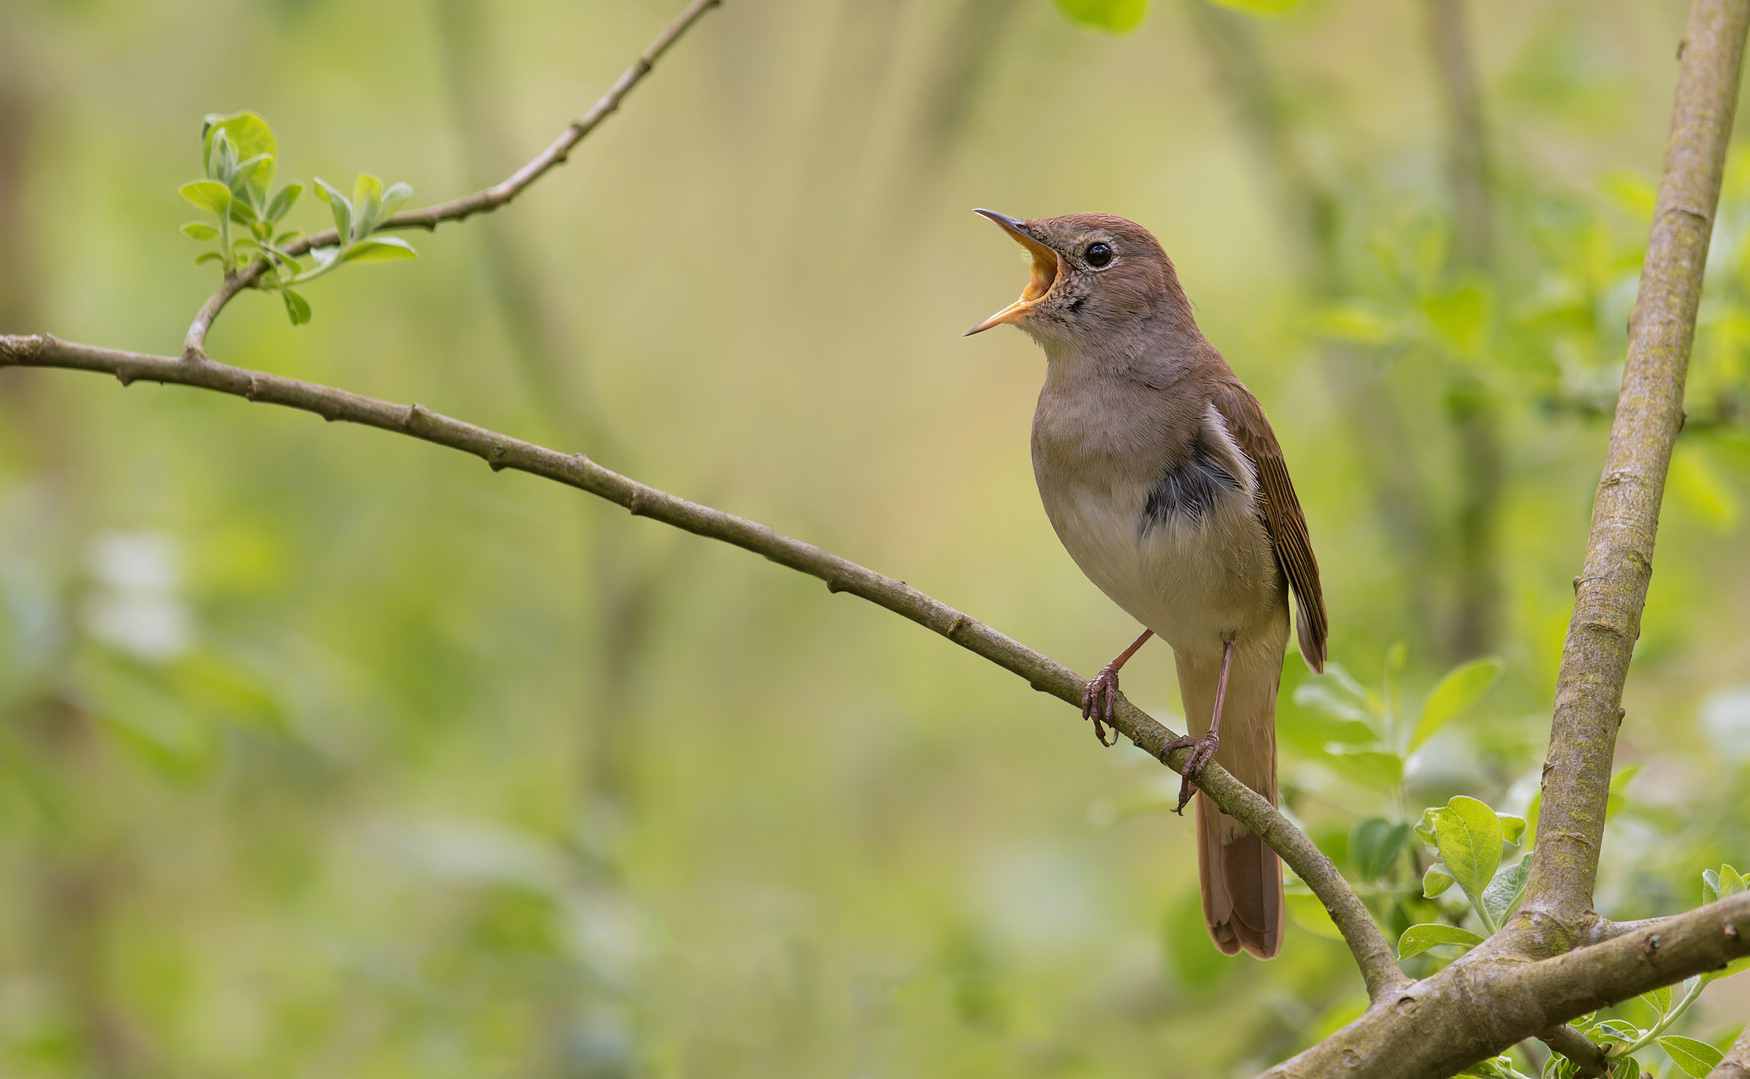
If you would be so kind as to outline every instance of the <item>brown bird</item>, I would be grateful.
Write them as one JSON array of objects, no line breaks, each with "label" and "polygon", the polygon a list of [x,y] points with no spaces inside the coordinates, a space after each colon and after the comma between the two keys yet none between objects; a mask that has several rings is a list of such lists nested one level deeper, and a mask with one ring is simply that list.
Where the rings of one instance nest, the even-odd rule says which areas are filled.
[{"label": "brown bird", "polygon": [[[1289,631],[1288,591],[1297,599],[1299,649],[1312,671],[1323,670],[1328,625],[1306,524],[1275,436],[1259,403],[1198,328],[1172,263],[1152,234],[1129,220],[1108,214],[1083,214],[1023,221],[980,209],[1032,255],[1032,274],[1020,298],[968,333],[1012,322],[1042,345],[1049,363],[1032,426],[1032,458],[1044,509],[1062,543],[1085,574],[1146,630],[1084,689],[1083,710],[1104,745],[1123,664],[1154,634],[1173,648],[1189,733],[1177,744],[1193,747],[1177,806],[1182,812],[1194,778],[1211,758],[1274,803],[1277,794],[1274,710]],[[1280,861],[1258,837],[1199,794],[1197,810],[1199,862],[1205,920],[1219,950],[1271,958],[1282,946],[1283,897]]]}]

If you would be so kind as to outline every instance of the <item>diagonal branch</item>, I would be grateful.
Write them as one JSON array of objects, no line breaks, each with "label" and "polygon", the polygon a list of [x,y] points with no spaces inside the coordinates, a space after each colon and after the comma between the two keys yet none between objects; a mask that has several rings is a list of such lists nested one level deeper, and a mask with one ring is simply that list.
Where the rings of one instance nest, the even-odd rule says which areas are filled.
[{"label": "diagonal branch", "polygon": [[[693,0],[652,42],[586,114],[572,121],[552,144],[505,179],[482,190],[423,209],[396,213],[383,222],[381,229],[434,228],[440,223],[461,220],[476,213],[489,212],[506,204],[556,166],[564,162],[573,148],[619,107],[624,98],[652,70],[655,64],[697,20],[722,0]],[[266,261],[258,259],[240,270],[226,273],[220,287],[202,305],[185,336],[184,358],[201,355],[211,326],[219,313],[239,293],[252,285],[266,268]],[[338,243],[339,235],[333,228],[303,237],[284,248],[289,256],[302,256],[314,248]]]},{"label": "diagonal branch", "polygon": [[1647,594],[1661,500],[1673,445],[1683,421],[1683,391],[1708,247],[1739,86],[1750,0],[1696,0],[1684,38],[1673,118],[1618,403],[1595,505],[1590,537],[1558,678],[1536,846],[1523,910],[1571,923],[1591,909],[1623,690]]},{"label": "diagonal branch", "polygon": [[[1034,687],[1079,707],[1085,680],[1068,668],[907,585],[807,543],[785,536],[763,524],[674,496],[607,469],[581,454],[566,454],[436,413],[418,404],[401,405],[333,388],[215,362],[198,354],[181,358],[129,352],[61,341],[51,336],[0,336],[0,367],[54,367],[112,374],[125,385],[140,380],[197,387],[402,434],[478,456],[495,470],[514,469],[571,486],[673,527],[738,546],[826,582],[829,591],[851,593],[917,623],[1021,677]],[[1319,897],[1355,956],[1373,1000],[1406,984],[1393,952],[1357,896],[1328,858],[1274,806],[1219,767],[1210,765],[1197,783],[1221,808],[1256,832]],[[1186,762],[1190,749],[1164,750],[1178,735],[1120,697],[1115,727],[1135,744],[1176,771]]]}]

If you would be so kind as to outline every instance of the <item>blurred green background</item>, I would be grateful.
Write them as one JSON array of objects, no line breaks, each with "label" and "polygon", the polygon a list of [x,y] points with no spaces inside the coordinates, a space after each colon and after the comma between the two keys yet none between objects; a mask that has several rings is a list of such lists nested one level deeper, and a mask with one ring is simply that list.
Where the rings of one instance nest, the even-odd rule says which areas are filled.
[{"label": "blurred green background", "polygon": [[[1100,751],[1073,711],[913,625],[736,550],[677,533],[572,492],[416,442],[213,395],[57,371],[0,371],[0,1073],[8,1077],[1248,1075],[1354,1016],[1364,1000],[1354,967],[1313,905],[1272,964],[1221,958],[1203,935],[1188,824],[1165,811],[1178,780],[1130,747]],[[704,19],[570,162],[500,213],[413,237],[420,261],[350,269],[309,287],[315,321],[293,330],[272,297],[241,296],[211,335],[215,358],[425,406],[599,460],[654,485],[753,517],[906,581],[1089,673],[1136,631],[1072,566],[1037,508],[1026,438],[1043,359],[1021,333],[959,334],[1017,294],[1025,260],[972,206],[1029,217],[1099,208],[1138,219],[1162,237],[1210,335],[1265,404],[1286,449],[1322,564],[1339,675],[1314,682],[1289,658],[1280,719],[1286,804],[1360,885],[1395,935],[1418,909],[1423,851],[1352,858],[1350,837],[1365,820],[1401,822],[1461,791],[1521,814],[1534,788],[1666,130],[1685,4],[1472,4],[1468,33],[1484,127],[1481,189],[1455,189],[1436,5],[1307,0],[1272,18],[1166,1],[1123,37],[1080,27],[1045,0],[729,2]],[[509,175],[598,97],[680,4],[253,2],[9,0],[0,10],[0,329],[172,354],[215,273],[193,265],[177,185],[200,176],[200,117],[251,108],[275,125],[281,177],[408,180],[422,206]],[[1619,756],[1635,765],[1605,851],[1600,907],[1629,918],[1694,906],[1701,867],[1750,861],[1750,661],[1745,384],[1750,352],[1750,165],[1732,163]],[[1501,659],[1500,682],[1406,761],[1389,748],[1444,671],[1484,655]],[[1152,645],[1125,673],[1131,699],[1179,725],[1168,652]],[[1728,1038],[1750,995],[1723,982],[1688,1033]],[[292,221],[314,231],[326,214],[307,197]]]}]

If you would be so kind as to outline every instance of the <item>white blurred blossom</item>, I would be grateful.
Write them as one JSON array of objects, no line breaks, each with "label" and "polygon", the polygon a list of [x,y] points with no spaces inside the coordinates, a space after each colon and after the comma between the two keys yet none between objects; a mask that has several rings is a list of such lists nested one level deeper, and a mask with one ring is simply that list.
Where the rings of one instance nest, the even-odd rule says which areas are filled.
[{"label": "white blurred blossom", "polygon": [[192,644],[192,617],[181,595],[182,578],[179,554],[174,539],[162,533],[142,531],[119,531],[102,534],[92,541],[85,557],[92,585],[81,608],[83,627],[91,636],[145,661],[164,662],[186,653]]}]

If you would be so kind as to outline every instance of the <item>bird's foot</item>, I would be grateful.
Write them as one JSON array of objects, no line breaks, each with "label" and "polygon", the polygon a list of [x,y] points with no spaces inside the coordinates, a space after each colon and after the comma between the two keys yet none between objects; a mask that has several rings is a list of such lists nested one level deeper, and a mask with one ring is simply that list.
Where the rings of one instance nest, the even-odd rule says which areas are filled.
[{"label": "bird's foot", "polygon": [[1179,797],[1174,813],[1182,814],[1193,793],[1193,781],[1199,777],[1205,767],[1213,757],[1219,745],[1219,735],[1213,730],[1201,736],[1183,735],[1163,747],[1163,754],[1182,748],[1190,748],[1192,752],[1181,772],[1182,779]]},{"label": "bird's foot", "polygon": [[1109,747],[1117,742],[1116,729],[1108,742],[1105,725],[1114,721],[1119,681],[1117,668],[1110,664],[1101,669],[1096,678],[1085,685],[1082,697],[1082,718],[1092,721],[1096,736],[1102,746]]}]

